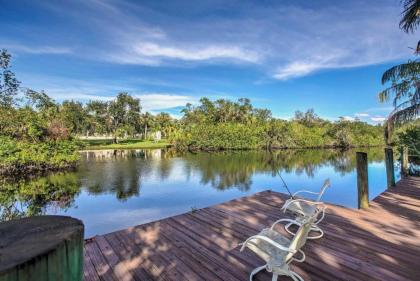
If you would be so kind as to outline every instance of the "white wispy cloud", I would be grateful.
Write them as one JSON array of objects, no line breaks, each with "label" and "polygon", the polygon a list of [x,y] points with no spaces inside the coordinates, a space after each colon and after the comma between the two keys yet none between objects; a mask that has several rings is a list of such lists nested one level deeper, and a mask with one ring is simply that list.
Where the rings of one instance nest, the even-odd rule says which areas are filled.
[{"label": "white wispy cloud", "polygon": [[144,93],[140,94],[135,94],[135,97],[139,98],[141,102],[144,111],[152,111],[169,109],[177,107],[184,106],[188,103],[192,103],[192,104],[196,103],[198,99],[194,97],[186,95],[180,95],[168,93]]},{"label": "white wispy cloud", "polygon": [[370,119],[375,122],[382,122],[386,120],[386,119],[385,117],[377,116],[375,117],[371,117]]},{"label": "white wispy cloud", "polygon": [[169,109],[185,106],[187,103],[196,104],[199,98],[189,94],[185,94],[181,92],[165,92],[139,91],[137,87],[128,87],[126,81],[104,81],[100,80],[92,81],[87,81],[79,79],[64,78],[55,76],[31,74],[23,76],[26,83],[36,90],[43,90],[50,96],[57,101],[70,100],[76,100],[84,102],[91,100],[111,101],[116,98],[117,94],[121,92],[127,92],[132,96],[140,99],[143,111],[150,111],[155,113]]},{"label": "white wispy cloud", "polygon": [[259,58],[258,54],[254,52],[245,50],[236,46],[215,46],[187,47],[177,47],[160,43],[141,42],[124,51],[107,56],[108,60],[116,63],[125,64],[136,64],[152,66],[158,66],[162,64],[168,63],[168,61],[180,60],[183,61],[206,61],[223,60],[226,64],[226,60],[248,62],[254,63],[258,62]]},{"label": "white wispy cloud", "polygon": [[355,113],[354,115],[355,117],[367,122],[372,123],[380,123],[384,122],[387,118],[386,116],[387,112],[389,112],[394,108],[392,107],[386,106],[384,107],[375,107],[369,108],[360,112]]},{"label": "white wispy cloud", "polygon": [[180,48],[161,45],[153,43],[146,43],[144,44],[140,44],[134,48],[135,53],[142,56],[151,57],[158,57],[172,59],[177,59],[191,61],[195,61],[226,58],[224,59],[233,59],[253,62],[257,62],[259,58],[257,53],[247,51],[235,46],[232,47],[228,46],[204,46],[196,48]]},{"label": "white wispy cloud", "polygon": [[49,54],[56,55],[69,54],[74,53],[72,49],[68,47],[46,46],[32,46],[21,44],[0,44],[1,45],[3,49],[4,48],[8,49],[15,53],[39,54]]},{"label": "white wispy cloud", "polygon": [[57,89],[51,88],[47,88],[46,91],[52,98],[58,100],[58,101],[67,100],[89,101],[90,100],[110,101],[116,98],[113,96],[100,95],[96,93],[98,91],[93,91],[89,94],[89,89],[77,88],[78,89],[70,88],[61,88]]},{"label": "white wispy cloud", "polygon": [[[188,103],[197,104],[198,99],[192,96],[169,93],[146,93],[129,93],[133,96],[140,99],[142,111],[150,111],[154,112],[167,110],[172,108],[184,106]],[[110,101],[116,98],[116,94],[110,95],[100,95],[98,89],[94,90],[91,88],[61,88],[57,89],[51,88],[47,88],[46,91],[51,97],[57,100],[61,100],[72,99],[86,102],[90,100]]]},{"label": "white wispy cloud", "polygon": [[361,113],[356,113],[355,116],[358,117],[368,117],[371,115],[369,113],[363,112],[359,112]]},{"label": "white wispy cloud", "polygon": [[350,116],[342,116],[343,119],[347,121],[353,121],[356,119],[354,117]]},{"label": "white wispy cloud", "polygon": [[287,79],[306,75],[316,70],[323,68],[324,67],[320,64],[304,62],[303,62],[296,61],[298,62],[293,62],[283,67],[279,68],[277,72],[272,76],[275,78],[281,80],[287,80]]},{"label": "white wispy cloud", "polygon": [[395,108],[391,106],[386,106],[384,107],[374,107],[366,109],[365,112],[390,112]]}]

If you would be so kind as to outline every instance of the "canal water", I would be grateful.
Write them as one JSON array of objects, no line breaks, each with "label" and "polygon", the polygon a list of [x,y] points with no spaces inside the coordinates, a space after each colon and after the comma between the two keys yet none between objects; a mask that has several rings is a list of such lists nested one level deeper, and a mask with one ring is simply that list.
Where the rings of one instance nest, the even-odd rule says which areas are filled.
[{"label": "canal water", "polygon": [[[353,208],[357,207],[356,167],[355,150],[340,151],[334,150],[282,150],[273,152],[259,151],[237,151],[210,153],[178,153],[164,149],[152,150],[106,150],[81,152],[81,163],[76,171],[52,174],[31,180],[23,180],[4,183],[0,192],[0,213],[2,221],[22,216],[49,214],[67,215],[81,219],[85,224],[85,236],[89,237],[152,221],[212,205],[267,189],[287,193],[278,174],[279,172],[292,192],[302,189],[318,191],[325,179],[330,178],[332,185],[325,193],[324,201]],[[383,148],[361,150],[367,152],[369,161],[369,182],[370,200],[384,191],[386,186],[386,175]]]}]

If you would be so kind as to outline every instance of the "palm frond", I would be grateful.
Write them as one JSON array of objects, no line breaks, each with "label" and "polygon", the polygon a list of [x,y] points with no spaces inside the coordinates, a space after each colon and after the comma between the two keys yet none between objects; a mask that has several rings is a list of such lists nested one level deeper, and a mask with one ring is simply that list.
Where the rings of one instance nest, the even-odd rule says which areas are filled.
[{"label": "palm frond", "polygon": [[388,118],[385,122],[385,127],[384,136],[386,144],[390,144],[393,131],[395,126],[399,126],[400,125],[416,119],[419,117],[420,107],[420,103],[413,104],[409,101],[402,104],[391,113]]},{"label": "palm frond", "polygon": [[385,83],[392,81],[390,82],[396,81],[400,79],[406,78],[413,77],[420,75],[420,62],[417,58],[416,60],[405,63],[398,65],[392,67],[383,73],[382,78],[382,84],[387,84]]},{"label": "palm frond", "polygon": [[396,108],[390,115],[388,119],[388,122],[390,122],[395,125],[399,125],[413,120],[417,118],[418,118],[420,110],[420,102],[414,103],[412,101],[408,101],[404,103],[403,103]]},{"label": "palm frond", "polygon": [[402,18],[399,24],[400,28],[404,30],[407,33],[414,32],[417,28],[420,23],[420,0],[404,0],[403,3],[403,7]]},{"label": "palm frond", "polygon": [[397,83],[386,89],[380,92],[378,95],[380,102],[385,102],[389,100],[391,96],[394,96],[394,102],[393,100],[394,106],[395,106],[398,100],[409,93],[409,90],[412,84],[408,81],[404,80],[403,82]]}]

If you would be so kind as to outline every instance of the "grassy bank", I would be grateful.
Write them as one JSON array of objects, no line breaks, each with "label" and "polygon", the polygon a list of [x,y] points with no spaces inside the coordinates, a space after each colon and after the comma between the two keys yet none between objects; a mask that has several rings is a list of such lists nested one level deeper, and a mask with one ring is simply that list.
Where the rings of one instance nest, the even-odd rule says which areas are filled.
[{"label": "grassy bank", "polygon": [[155,148],[155,149],[168,147],[170,144],[167,140],[162,140],[157,142],[153,141],[147,141],[135,139],[120,140],[117,144],[113,143],[112,140],[107,139],[103,140],[83,140],[82,143],[83,144],[82,149],[90,150],[111,149],[150,149]]}]

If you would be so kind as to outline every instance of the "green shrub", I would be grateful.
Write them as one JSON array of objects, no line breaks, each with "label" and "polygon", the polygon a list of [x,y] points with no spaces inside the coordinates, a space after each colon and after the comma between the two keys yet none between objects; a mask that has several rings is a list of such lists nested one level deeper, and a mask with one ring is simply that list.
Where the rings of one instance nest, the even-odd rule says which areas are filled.
[{"label": "green shrub", "polygon": [[66,140],[55,141],[51,140],[36,143],[20,140],[19,141],[9,137],[0,136],[0,173],[24,173],[30,171],[55,170],[71,167],[75,165],[79,158],[77,151],[77,145],[74,141]]},{"label": "green shrub", "polygon": [[396,132],[395,137],[395,143],[399,146],[404,146],[408,147],[409,153],[411,155],[418,157],[420,157],[420,122],[415,123],[407,125],[401,128]]},{"label": "green shrub", "polygon": [[240,149],[273,148],[316,148],[337,147],[344,148],[360,146],[377,146],[383,144],[383,128],[380,126],[374,126],[361,122],[354,122],[342,121],[333,123],[329,122],[321,122],[314,125],[308,126],[300,122],[292,121],[276,120],[275,119],[265,122],[244,124],[231,122],[227,123],[202,123],[186,126],[172,134],[170,141],[177,150],[209,150]]},{"label": "green shrub", "polygon": [[222,123],[218,124],[202,124],[194,125],[185,130],[180,131],[176,133],[172,141],[177,149],[201,150],[246,149],[254,149],[260,147],[262,144],[262,136],[263,128],[236,123]]}]

